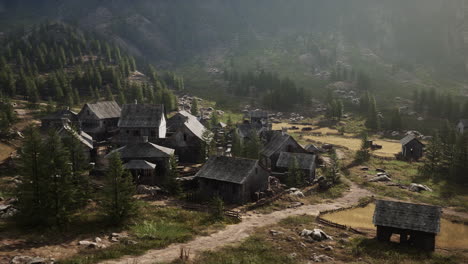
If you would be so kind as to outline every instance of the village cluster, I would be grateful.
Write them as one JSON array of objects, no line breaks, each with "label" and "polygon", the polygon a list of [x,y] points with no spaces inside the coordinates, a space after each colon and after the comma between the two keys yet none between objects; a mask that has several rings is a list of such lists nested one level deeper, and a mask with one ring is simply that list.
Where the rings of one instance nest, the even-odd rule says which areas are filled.
[{"label": "village cluster", "polygon": [[[62,137],[76,137],[82,144],[90,161],[94,165],[96,170],[104,170],[111,154],[118,152],[125,168],[131,172],[137,185],[142,186],[161,186],[170,168],[170,160],[172,156],[176,157],[183,177],[179,178],[183,185],[198,189],[207,198],[218,196],[228,203],[239,204],[257,200],[272,193],[269,184],[274,174],[281,182],[286,181],[288,169],[294,160],[309,182],[314,181],[318,152],[316,147],[303,147],[291,136],[284,131],[272,131],[268,113],[260,110],[246,112],[244,121],[229,129],[221,122],[211,132],[202,124],[208,120],[213,109],[205,109],[197,118],[184,109],[171,114],[170,119],[163,105],[140,104],[137,102],[120,106],[114,100],[85,104],[78,114],[69,109],[61,110],[42,118],[42,131],[57,129]],[[236,130],[241,141],[246,143],[255,132],[261,138],[263,147],[260,151],[258,160],[235,157],[231,155],[232,140],[221,142],[219,134],[229,134]],[[210,140],[215,140],[216,152],[206,160],[202,147]],[[199,169],[193,164],[205,164]]]}]

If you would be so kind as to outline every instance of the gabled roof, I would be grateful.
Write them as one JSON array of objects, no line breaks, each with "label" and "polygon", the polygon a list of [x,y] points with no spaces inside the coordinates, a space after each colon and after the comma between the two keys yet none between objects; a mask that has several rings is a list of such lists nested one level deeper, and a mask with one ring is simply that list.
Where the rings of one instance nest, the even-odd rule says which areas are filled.
[{"label": "gabled roof", "polygon": [[72,111],[68,109],[63,109],[50,114],[46,116],[41,118],[41,120],[58,120],[63,119],[65,118],[70,120],[71,121],[72,121],[77,118],[77,113]]},{"label": "gabled roof", "polygon": [[264,156],[269,157],[274,154],[278,152],[281,148],[291,140],[292,141],[299,147],[302,148],[295,140],[294,138],[287,134],[277,133],[276,132],[260,153],[260,154]]},{"label": "gabled roof", "polygon": [[72,136],[79,140],[83,145],[90,149],[93,149],[93,138],[88,134],[83,131],[78,132],[76,131],[67,124],[64,124],[63,127],[58,130],[59,135],[63,133],[67,133],[67,134]]},{"label": "gabled roof", "polygon": [[309,144],[305,146],[304,149],[308,151],[308,152],[317,153],[321,152],[321,151],[318,147],[313,144]]},{"label": "gabled roof", "polygon": [[121,114],[121,109],[117,102],[113,101],[104,101],[100,102],[94,103],[89,103],[84,106],[86,106],[100,119],[102,119],[119,118]]},{"label": "gabled roof", "polygon": [[122,112],[121,116],[118,123],[118,127],[125,127],[148,128],[156,128],[160,126],[162,118],[164,115],[164,105],[136,104],[127,104],[123,105]]},{"label": "gabled roof", "polygon": [[400,140],[400,142],[402,145],[406,145],[414,140],[415,140],[420,144],[423,146],[425,145],[419,141],[414,135],[409,135],[404,138]]},{"label": "gabled roof", "polygon": [[383,200],[377,200],[373,220],[374,225],[378,226],[382,226],[419,231],[437,234],[440,230],[440,226],[441,208],[436,206],[417,204]]},{"label": "gabled roof", "polygon": [[[186,111],[183,110],[178,112],[175,116],[171,117],[168,121],[168,128],[173,130],[177,130],[179,126],[184,126],[194,134],[194,135],[200,139],[203,139],[203,134],[206,130],[206,129],[203,125],[197,118]],[[184,118],[181,119],[180,116]]]},{"label": "gabled roof", "polygon": [[[238,184],[242,184],[254,171],[258,164],[258,161],[249,159],[241,158],[227,157],[221,156],[219,157],[211,157],[196,175],[197,178],[201,178],[214,180],[233,183]],[[261,166],[257,168],[262,169]]]},{"label": "gabled roof", "polygon": [[468,128],[468,119],[461,119],[459,122],[459,124],[462,124],[464,128]]},{"label": "gabled roof", "polygon": [[289,168],[289,167],[295,159],[296,160],[298,164],[298,168],[304,170],[308,170],[312,169],[315,163],[315,155],[311,154],[301,153],[297,153],[281,152],[276,164],[276,167],[283,168]]},{"label": "gabled roof", "polygon": [[128,170],[140,170],[138,169],[149,170],[154,169],[156,168],[156,164],[151,163],[144,160],[131,160],[130,162],[123,164],[124,168]]},{"label": "gabled roof", "polygon": [[168,158],[173,155],[175,151],[172,149],[164,147],[148,142],[144,143],[138,143],[125,146],[112,151],[106,156],[106,158],[115,152],[119,152],[121,158],[126,159],[136,159],[134,160],[143,159],[164,158]]}]

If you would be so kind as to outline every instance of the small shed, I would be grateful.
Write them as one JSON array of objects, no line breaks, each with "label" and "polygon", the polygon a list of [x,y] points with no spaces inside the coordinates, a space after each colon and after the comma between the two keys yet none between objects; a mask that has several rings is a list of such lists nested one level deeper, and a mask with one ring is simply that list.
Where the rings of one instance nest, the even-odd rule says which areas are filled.
[{"label": "small shed", "polygon": [[425,145],[419,141],[416,137],[412,135],[408,135],[400,141],[402,145],[402,154],[404,158],[414,160],[418,160],[423,157],[423,153]]},{"label": "small shed", "polygon": [[138,184],[145,184],[152,181],[150,180],[155,177],[155,174],[156,164],[151,163],[144,160],[132,160],[123,165],[125,169],[129,170],[134,178],[134,182]]},{"label": "small shed", "polygon": [[312,154],[301,153],[297,153],[281,152],[279,156],[278,160],[276,164],[276,172],[287,172],[294,161],[297,161],[298,168],[307,176],[309,181],[315,180],[316,162],[316,156]]},{"label": "small shed", "polygon": [[229,157],[220,156],[218,157],[211,157],[208,161],[196,175],[199,182],[199,191],[202,198],[209,199],[218,196],[228,203],[241,204],[254,200],[257,193],[265,191],[268,189],[269,172],[260,166],[258,161],[249,159]]},{"label": "small shed", "polygon": [[400,202],[384,200],[377,200],[373,220],[374,225],[377,227],[377,239],[380,241],[388,242],[393,234],[400,234],[400,243],[410,245],[428,251],[435,251],[435,237],[440,231],[440,226],[441,208],[436,206]]}]

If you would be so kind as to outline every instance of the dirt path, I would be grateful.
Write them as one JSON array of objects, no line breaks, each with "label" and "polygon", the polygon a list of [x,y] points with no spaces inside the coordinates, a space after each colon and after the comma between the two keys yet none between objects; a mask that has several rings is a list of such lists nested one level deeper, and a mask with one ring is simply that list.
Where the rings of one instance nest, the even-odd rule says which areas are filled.
[{"label": "dirt path", "polygon": [[248,237],[254,232],[255,228],[274,224],[287,217],[306,214],[311,215],[317,215],[322,211],[343,207],[347,207],[358,203],[359,199],[363,197],[370,196],[371,192],[361,188],[352,182],[350,189],[342,198],[337,199],[331,203],[325,203],[314,205],[308,205],[297,208],[278,211],[265,215],[261,214],[251,213],[243,217],[243,221],[239,224],[227,226],[226,228],[209,236],[198,237],[188,243],[174,244],[164,249],[152,250],[139,257],[127,256],[117,260],[113,260],[102,262],[102,264],[151,264],[163,262],[170,262],[178,258],[181,246],[190,250],[190,254],[192,258],[197,254],[204,251],[217,249],[228,245],[237,243]]}]

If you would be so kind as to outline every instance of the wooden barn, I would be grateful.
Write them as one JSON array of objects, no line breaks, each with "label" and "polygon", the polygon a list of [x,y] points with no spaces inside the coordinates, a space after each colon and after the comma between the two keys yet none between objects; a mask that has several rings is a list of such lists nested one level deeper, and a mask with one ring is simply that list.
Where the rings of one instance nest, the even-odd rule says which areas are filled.
[{"label": "wooden barn", "polygon": [[374,225],[377,226],[377,239],[380,241],[388,242],[393,234],[399,234],[401,244],[405,244],[419,248],[428,251],[435,251],[435,238],[440,230],[441,207],[426,205],[400,202],[383,200],[377,200],[373,220]]},{"label": "wooden barn", "polygon": [[78,115],[81,125],[82,130],[93,137],[94,139],[101,140],[105,139],[109,136],[116,132],[117,128],[117,124],[121,114],[121,109],[119,105],[114,101],[104,101],[91,104],[92,103],[85,104],[82,109]]},{"label": "wooden barn", "polygon": [[[288,171],[292,163],[296,160],[299,169],[306,175],[309,181],[315,180],[316,164],[316,156],[312,154],[301,153],[297,153],[281,152],[277,161],[276,166],[276,172],[281,172],[283,173]],[[284,180],[283,178],[279,180]]]},{"label": "wooden barn", "polygon": [[203,143],[203,135],[207,130],[196,117],[185,111],[180,111],[167,121],[167,127],[168,131],[167,138],[163,144],[169,147],[175,149],[175,152],[178,157],[180,162],[185,163],[196,163],[201,161],[201,150]]},{"label": "wooden barn", "polygon": [[408,135],[400,141],[402,145],[402,154],[404,158],[412,160],[418,160],[423,157],[425,145],[419,141],[416,137],[412,135]]},{"label": "wooden barn", "polygon": [[120,152],[120,157],[124,163],[128,163],[134,160],[139,160],[148,162],[156,165],[156,170],[154,175],[150,178],[146,178],[140,177],[139,183],[147,185],[157,185],[163,183],[170,167],[170,159],[172,155],[174,155],[175,150],[168,148],[164,147],[154,144],[150,142],[145,142],[141,143],[136,143],[125,146],[112,151],[105,157],[108,158],[114,152]]},{"label": "wooden barn", "polygon": [[294,138],[286,133],[278,131],[278,132],[273,134],[271,138],[260,152],[261,164],[267,168],[269,168],[274,171],[276,170],[276,165],[281,152],[298,153],[308,153]]},{"label": "wooden barn", "polygon": [[43,131],[47,131],[50,129],[60,129],[65,125],[71,125],[77,128],[80,128],[80,123],[78,118],[78,114],[72,111],[68,108],[66,109],[60,110],[41,118],[41,128]]},{"label": "wooden barn", "polygon": [[166,116],[164,106],[162,105],[139,104],[135,103],[136,104],[129,104],[123,105],[121,116],[118,122],[119,133],[113,140],[120,145],[124,145],[130,143],[136,143],[148,140],[150,142],[157,143],[159,144],[166,136],[167,129],[166,126]]},{"label": "wooden barn", "polygon": [[254,200],[257,193],[264,191],[268,189],[269,172],[259,165],[259,161],[248,159],[219,156],[217,157],[211,157],[196,175],[199,185],[199,192],[203,199],[209,199],[218,196],[228,203],[241,204]]}]

